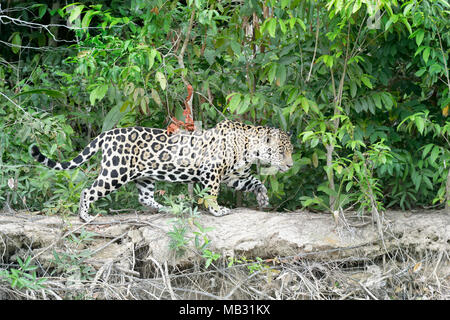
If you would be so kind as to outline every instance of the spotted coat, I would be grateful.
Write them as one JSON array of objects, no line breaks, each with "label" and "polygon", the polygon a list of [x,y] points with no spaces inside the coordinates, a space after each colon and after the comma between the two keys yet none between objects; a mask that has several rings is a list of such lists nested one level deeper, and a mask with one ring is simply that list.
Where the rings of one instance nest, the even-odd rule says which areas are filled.
[{"label": "spotted coat", "polygon": [[216,200],[221,182],[235,189],[255,193],[259,207],[266,207],[269,203],[266,186],[250,174],[250,166],[258,160],[275,167],[281,171],[287,171],[292,165],[292,147],[289,136],[279,129],[250,125],[224,120],[210,130],[190,132],[181,131],[169,136],[165,130],[141,127],[118,128],[104,132],[91,141],[79,155],[70,161],[59,163],[48,158],[41,153],[36,145],[31,146],[31,155],[39,162],[55,170],[76,169],[101,149],[102,157],[100,174],[90,187],[81,191],[79,215],[83,221],[89,221],[93,218],[88,214],[90,204],[132,180],[136,183],[139,193],[139,200],[142,204],[159,210],[162,206],[154,200],[154,181],[187,182],[199,182],[207,189],[212,199],[212,203],[208,207],[209,212],[218,217],[229,213],[230,209],[218,206]]}]

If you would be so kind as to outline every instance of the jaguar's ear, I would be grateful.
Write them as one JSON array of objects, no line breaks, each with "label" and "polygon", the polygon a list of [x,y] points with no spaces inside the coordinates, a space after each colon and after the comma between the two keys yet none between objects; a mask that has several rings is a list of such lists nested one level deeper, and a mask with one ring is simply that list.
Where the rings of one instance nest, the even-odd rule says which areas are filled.
[{"label": "jaguar's ear", "polygon": [[288,131],[287,133],[289,137],[292,137],[293,133],[292,131]]}]

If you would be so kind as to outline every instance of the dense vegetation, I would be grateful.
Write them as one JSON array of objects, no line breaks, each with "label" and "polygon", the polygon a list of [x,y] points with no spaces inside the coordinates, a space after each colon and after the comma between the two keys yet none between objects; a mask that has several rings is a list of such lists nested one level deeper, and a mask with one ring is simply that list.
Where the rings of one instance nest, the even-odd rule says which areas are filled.
[{"label": "dense vegetation", "polygon": [[[384,208],[443,207],[449,188],[450,78],[449,74],[450,22],[450,6],[447,0],[431,0],[398,2],[394,0],[321,0],[243,1],[191,0],[186,2],[151,0],[105,1],[11,1],[0,5],[0,207],[67,214],[77,212],[79,193],[97,175],[98,157],[79,170],[56,172],[36,164],[28,153],[29,145],[37,142],[45,154],[59,160],[66,160],[76,155],[93,137],[110,128],[139,125],[166,128],[172,116],[183,119],[182,110],[188,82],[195,90],[193,106],[194,119],[208,129],[225,117],[257,124],[276,126],[293,132],[295,167],[285,174],[262,176],[269,190],[272,206],[278,210],[305,207],[320,210],[351,208],[361,212]],[[96,203],[96,209],[138,207],[134,186],[130,185]],[[160,184],[157,188],[172,193],[186,192],[185,186]],[[228,205],[236,205],[233,192],[224,188],[221,199]],[[253,195],[245,195],[244,202],[252,199]]]}]

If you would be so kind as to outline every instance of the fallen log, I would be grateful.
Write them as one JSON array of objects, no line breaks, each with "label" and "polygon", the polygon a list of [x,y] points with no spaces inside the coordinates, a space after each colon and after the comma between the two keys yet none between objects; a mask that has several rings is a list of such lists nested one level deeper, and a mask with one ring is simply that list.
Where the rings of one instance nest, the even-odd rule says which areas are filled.
[{"label": "fallen log", "polygon": [[[84,224],[76,217],[47,216],[22,212],[0,214],[0,299],[129,299],[401,299],[450,299],[450,216],[443,211],[405,212],[390,211],[381,216],[382,228],[373,225],[371,220],[365,221],[360,217],[346,215],[338,227],[330,215],[300,211],[288,213],[264,212],[241,208],[233,210],[232,214],[218,218],[206,214],[184,217],[176,217],[170,214],[139,214],[133,213],[99,216],[92,223]],[[21,270],[21,262],[30,260],[38,272],[38,279],[44,280],[42,289],[33,289],[32,274],[22,275],[28,282],[28,289],[15,289],[11,282],[13,269]]]},{"label": "fallen log", "polygon": [[[224,257],[239,257],[244,256],[248,259],[281,257],[317,259],[341,259],[351,257],[373,257],[390,251],[400,246],[413,248],[417,251],[425,250],[450,252],[450,216],[443,211],[406,213],[398,211],[390,211],[384,214],[384,244],[380,239],[377,229],[370,223],[357,223],[352,226],[336,226],[330,215],[313,213],[301,211],[288,213],[265,212],[239,208],[233,210],[232,214],[219,218],[206,214],[200,214],[193,220],[186,220],[191,229],[184,236],[187,242],[183,247],[184,255],[177,255],[170,245],[171,239],[169,232],[174,229],[175,219],[171,214],[125,214],[102,216],[97,217],[94,223],[82,224],[77,217],[40,216],[23,213],[13,214],[0,214],[0,258],[7,261],[26,251],[35,259],[39,259],[42,265],[50,265],[54,251],[58,252],[67,248],[78,250],[89,248],[91,255],[85,260],[98,268],[105,263],[115,263],[118,268],[136,273],[137,257],[141,260],[140,265],[158,263],[181,267],[203,259],[193,240],[196,235],[204,235],[209,243],[207,249]],[[82,231],[91,231],[90,241],[68,244],[66,240],[74,236],[79,236]],[[192,221],[202,228],[207,228],[208,232],[202,232]]]}]

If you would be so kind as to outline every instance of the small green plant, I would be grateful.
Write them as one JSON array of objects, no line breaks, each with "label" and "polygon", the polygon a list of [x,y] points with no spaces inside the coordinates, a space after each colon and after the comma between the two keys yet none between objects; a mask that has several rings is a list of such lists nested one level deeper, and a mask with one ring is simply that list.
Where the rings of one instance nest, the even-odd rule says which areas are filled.
[{"label": "small green plant", "polygon": [[[210,242],[210,241],[206,233],[212,230],[212,228],[202,226],[197,220],[199,213],[196,204],[203,204],[207,205],[208,194],[206,189],[201,189],[197,184],[194,188],[194,196],[193,198],[182,195],[175,196],[168,196],[164,197],[164,202],[167,206],[162,209],[174,215],[176,217],[172,220],[173,228],[168,233],[171,239],[169,245],[172,251],[174,249],[177,255],[182,255],[185,251],[190,241],[193,241],[196,249],[200,251],[202,257],[206,259],[205,264],[205,268],[209,267],[211,263],[219,259],[221,255],[213,252],[207,248]],[[186,236],[190,230],[194,237],[189,238]]]},{"label": "small green plant", "polygon": [[186,238],[185,235],[187,231],[187,227],[182,225],[176,225],[181,223],[177,221],[174,224],[172,231],[169,231],[168,234],[169,235],[171,239],[169,245],[170,249],[175,251],[177,256],[180,256],[184,254],[186,247],[189,242]]},{"label": "small green plant", "polygon": [[167,232],[171,239],[169,245],[171,250],[174,250],[177,256],[183,255],[189,242],[190,241],[186,238],[186,234],[189,229],[188,217],[194,217],[197,213],[197,208],[192,209],[192,201],[183,195],[175,196],[169,195],[171,196],[164,196],[163,201],[165,205],[162,210],[171,214],[174,215],[174,219],[171,222],[173,226],[171,231]]},{"label": "small green plant", "polygon": [[28,256],[24,261],[18,257],[17,260],[19,267],[18,269],[12,268],[9,270],[0,270],[0,280],[3,280],[9,283],[12,288],[38,290],[45,289],[45,282],[48,278],[39,278],[36,273],[37,266],[31,264],[31,256]]},{"label": "small green plant", "polygon": [[215,253],[207,249],[204,249],[203,252],[202,257],[206,259],[205,264],[205,268],[208,268],[212,262],[213,262],[219,259],[222,256],[218,253]]},{"label": "small green plant", "polygon": [[259,257],[255,257],[256,261],[252,263],[247,266],[248,269],[250,274],[251,274],[257,271],[265,271],[269,269],[269,266],[263,262],[265,261]]},{"label": "small green plant", "polygon": [[208,227],[204,227],[199,223],[196,221],[192,219],[192,223],[197,229],[197,231],[193,231],[194,237],[194,243],[196,248],[200,250],[205,250],[205,248],[209,245],[210,241],[208,237],[207,236],[207,232],[211,231],[214,228]]},{"label": "small green plant", "polygon": [[259,271],[267,272],[272,269],[270,269],[269,265],[267,265],[263,259],[259,257],[256,257],[255,260],[251,259],[248,259],[244,256],[242,256],[238,258],[234,257],[228,257],[228,267],[233,267],[231,266],[242,264],[240,265],[245,265],[249,271],[250,274]]},{"label": "small green plant", "polygon": [[95,233],[82,229],[78,237],[73,234],[67,238],[68,244],[72,249],[67,251],[61,252],[53,251],[53,262],[56,267],[52,272],[52,274],[58,273],[62,273],[67,275],[71,278],[82,280],[87,280],[91,279],[96,271],[88,264],[84,263],[84,261],[92,256],[92,252],[88,249],[78,250],[79,248],[92,241]]}]

